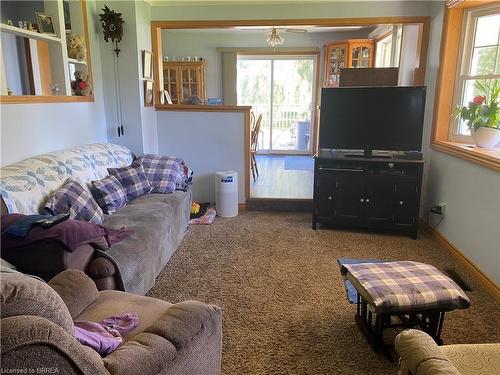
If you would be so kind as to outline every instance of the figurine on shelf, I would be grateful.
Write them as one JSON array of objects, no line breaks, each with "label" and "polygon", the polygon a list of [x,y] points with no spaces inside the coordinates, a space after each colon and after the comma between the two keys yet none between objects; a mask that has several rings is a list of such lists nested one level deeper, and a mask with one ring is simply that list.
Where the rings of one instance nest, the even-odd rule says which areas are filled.
[{"label": "figurine on shelf", "polygon": [[88,82],[87,83],[88,75],[84,72],[76,70],[74,74],[75,78],[75,80],[71,82],[71,87],[74,95],[81,96],[87,96],[91,95],[92,90]]},{"label": "figurine on shelf", "polygon": [[7,18],[6,24],[9,26],[13,26],[13,24],[12,20],[8,19]]},{"label": "figurine on shelf", "polygon": [[34,24],[28,21],[27,24],[27,30],[35,32],[38,32],[38,25],[36,24]]},{"label": "figurine on shelf", "polygon": [[86,48],[82,38],[79,35],[75,34],[71,34],[68,39],[67,41],[68,55],[69,58],[75,59],[79,61],[85,61],[86,57]]}]

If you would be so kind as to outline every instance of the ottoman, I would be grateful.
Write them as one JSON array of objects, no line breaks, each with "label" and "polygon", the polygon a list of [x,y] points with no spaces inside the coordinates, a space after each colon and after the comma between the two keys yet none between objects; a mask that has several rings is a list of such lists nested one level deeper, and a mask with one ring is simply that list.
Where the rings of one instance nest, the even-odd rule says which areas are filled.
[{"label": "ottoman", "polygon": [[358,293],[355,321],[371,345],[375,350],[382,349],[388,358],[392,360],[391,354],[383,340],[383,330],[389,328],[417,328],[428,333],[439,345],[443,344],[440,336],[443,324],[445,312],[451,311],[455,309],[464,309],[470,307],[470,300],[464,292],[456,283],[433,266],[427,264],[410,261],[399,261],[395,262],[345,264],[346,277],[352,284]]}]

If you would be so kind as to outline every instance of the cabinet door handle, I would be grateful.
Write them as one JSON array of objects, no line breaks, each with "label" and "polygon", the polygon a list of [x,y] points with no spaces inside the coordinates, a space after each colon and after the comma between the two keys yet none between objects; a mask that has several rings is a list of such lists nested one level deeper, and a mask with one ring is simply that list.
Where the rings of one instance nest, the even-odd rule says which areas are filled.
[{"label": "cabinet door handle", "polygon": [[332,200],[333,199],[332,196],[328,196],[328,200]]},{"label": "cabinet door handle", "polygon": [[400,200],[399,205],[403,205],[404,203],[405,202],[401,201]]},{"label": "cabinet door handle", "polygon": [[370,202],[370,199],[368,198],[366,198],[365,202],[368,203]]},{"label": "cabinet door handle", "polygon": [[363,203],[364,201],[363,197],[362,199],[361,197],[360,202]]}]

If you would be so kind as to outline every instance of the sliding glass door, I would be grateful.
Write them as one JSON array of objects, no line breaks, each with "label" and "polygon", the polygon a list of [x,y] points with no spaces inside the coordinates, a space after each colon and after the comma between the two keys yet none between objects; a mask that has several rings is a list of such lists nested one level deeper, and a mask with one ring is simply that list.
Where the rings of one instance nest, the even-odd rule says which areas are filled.
[{"label": "sliding glass door", "polygon": [[257,150],[264,153],[307,154],[311,153],[311,134],[314,112],[314,104],[316,56],[312,55],[288,56],[238,56],[237,73],[237,92],[239,105],[251,105],[256,116],[263,115]]}]

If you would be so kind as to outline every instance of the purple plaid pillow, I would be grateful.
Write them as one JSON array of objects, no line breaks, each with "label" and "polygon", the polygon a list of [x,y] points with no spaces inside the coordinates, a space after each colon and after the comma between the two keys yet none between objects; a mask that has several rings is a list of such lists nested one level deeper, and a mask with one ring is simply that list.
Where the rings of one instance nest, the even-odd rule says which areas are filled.
[{"label": "purple plaid pillow", "polygon": [[100,224],[103,222],[103,213],[101,209],[88,191],[87,191],[76,181],[68,179],[63,186],[50,196],[46,202],[44,208],[49,211],[54,215],[65,213],[69,213],[71,219],[73,219]]},{"label": "purple plaid pillow", "polygon": [[108,172],[112,175],[118,180],[125,190],[127,197],[129,201],[133,199],[142,195],[147,194],[151,191],[151,186],[146,176],[143,166],[136,162],[133,162],[131,166],[120,168],[108,168]]},{"label": "purple plaid pillow", "polygon": [[180,176],[184,175],[182,164],[182,160],[174,157],[156,155],[154,154],[144,154],[135,161],[139,163],[144,167],[144,170],[149,181],[152,186],[152,193],[171,193],[176,190],[176,184]]},{"label": "purple plaid pillow", "polygon": [[92,192],[98,204],[105,214],[111,214],[128,203],[126,191],[119,181],[114,176],[110,175],[98,181],[92,181]]}]

